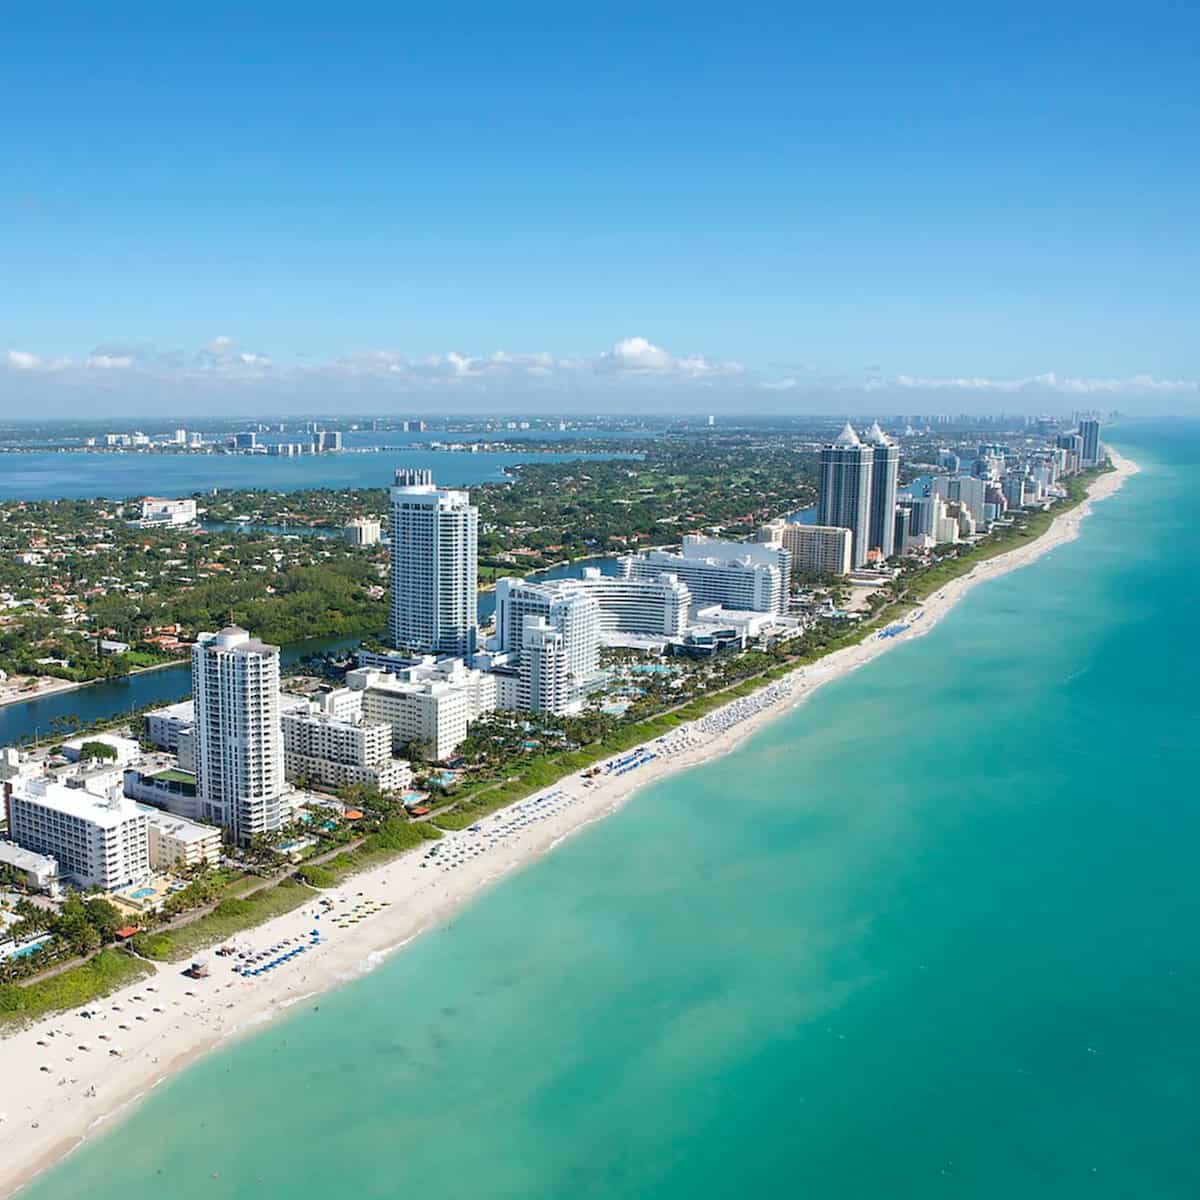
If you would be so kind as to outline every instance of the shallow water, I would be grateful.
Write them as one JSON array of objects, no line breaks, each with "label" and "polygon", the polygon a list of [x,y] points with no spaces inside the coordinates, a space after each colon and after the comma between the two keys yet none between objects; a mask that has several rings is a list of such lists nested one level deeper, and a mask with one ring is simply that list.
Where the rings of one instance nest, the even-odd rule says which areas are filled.
[{"label": "shallow water", "polygon": [[202,1060],[27,1191],[28,1200],[235,1197],[723,1197],[748,1194],[836,1198],[1189,1197],[1200,1195],[1200,1169],[1194,1151],[1200,973],[1194,946],[1200,902],[1192,776],[1198,664],[1193,616],[1198,577],[1200,426],[1141,426],[1117,429],[1112,440],[1144,468],[1084,522],[1082,538],[974,591],[933,630],[825,689],[721,760],[660,783],[351,986],[308,1003],[251,1038]]}]

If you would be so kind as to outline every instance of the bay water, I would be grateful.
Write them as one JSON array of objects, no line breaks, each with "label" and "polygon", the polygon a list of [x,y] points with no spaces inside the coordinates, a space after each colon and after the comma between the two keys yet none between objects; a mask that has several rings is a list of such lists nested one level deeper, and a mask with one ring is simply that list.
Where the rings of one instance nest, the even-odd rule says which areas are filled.
[{"label": "bay water", "polygon": [[1085,521],[1081,538],[974,591],[933,630],[826,688],[722,759],[659,783],[361,978],[191,1066],[21,1194],[29,1200],[266,1197],[635,1197],[982,1198],[1194,1199],[1200,1192],[1200,1161],[1194,1151],[1200,1060],[1200,877],[1193,759],[1197,727],[1200,425],[1118,426],[1111,440],[1144,468]]}]

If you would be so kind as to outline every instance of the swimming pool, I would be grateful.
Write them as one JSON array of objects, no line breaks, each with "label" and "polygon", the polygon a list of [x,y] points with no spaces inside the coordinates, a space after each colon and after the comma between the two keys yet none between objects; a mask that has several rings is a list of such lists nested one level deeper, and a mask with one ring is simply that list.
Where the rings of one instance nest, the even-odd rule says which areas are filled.
[{"label": "swimming pool", "polygon": [[143,887],[129,893],[129,898],[135,900],[141,900],[156,895],[155,889],[151,887]]}]

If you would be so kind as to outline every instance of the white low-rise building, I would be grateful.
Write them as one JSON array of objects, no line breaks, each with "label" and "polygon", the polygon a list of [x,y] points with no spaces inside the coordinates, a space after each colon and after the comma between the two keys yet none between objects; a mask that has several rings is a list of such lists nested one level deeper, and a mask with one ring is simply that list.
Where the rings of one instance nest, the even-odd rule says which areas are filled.
[{"label": "white low-rise building", "polygon": [[143,727],[145,739],[161,749],[172,752],[178,752],[180,734],[192,731],[194,720],[194,705],[191,699],[147,712],[143,718]]},{"label": "white low-rise building", "polygon": [[26,849],[11,841],[0,841],[0,864],[10,867],[22,874],[26,887],[53,895],[58,893],[58,882],[59,870],[57,862],[53,857]]},{"label": "white low-rise building", "polygon": [[221,858],[221,831],[216,827],[200,823],[154,808],[144,808],[147,818],[148,848],[151,868],[156,871],[167,871],[207,863],[216,866]]},{"label": "white low-rise building", "polygon": [[140,506],[140,518],[129,523],[141,528],[178,527],[194,524],[197,518],[197,502],[193,499],[172,499],[152,497],[142,499]]},{"label": "white low-rise building", "polygon": [[83,746],[89,743],[97,743],[108,748],[112,752],[104,757],[121,767],[132,765],[140,761],[143,755],[140,744],[134,739],[121,737],[110,733],[82,734],[63,742],[63,755],[71,762],[79,762],[83,757]]},{"label": "white low-rise building", "polygon": [[108,797],[99,797],[81,788],[72,788],[48,779],[33,778],[14,781],[8,790],[7,807],[10,838],[23,848],[55,858],[62,876],[84,888],[95,887],[110,891],[145,881],[150,876],[150,867],[146,810],[116,791]]}]

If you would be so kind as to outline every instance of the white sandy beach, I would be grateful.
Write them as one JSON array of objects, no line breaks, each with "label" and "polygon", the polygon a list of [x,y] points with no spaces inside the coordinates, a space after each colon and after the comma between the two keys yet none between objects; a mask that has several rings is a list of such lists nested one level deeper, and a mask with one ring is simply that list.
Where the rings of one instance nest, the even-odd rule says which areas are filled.
[{"label": "white sandy beach", "polygon": [[[202,1052],[282,1012],[301,999],[356,977],[423,931],[443,921],[481,889],[553,848],[561,839],[622,806],[639,787],[726,752],[769,721],[796,706],[821,685],[859,667],[895,645],[925,633],[972,587],[1030,562],[1076,536],[1093,503],[1114,493],[1138,467],[1112,452],[1115,469],[1094,481],[1087,501],[1057,518],[1047,533],[1033,543],[984,562],[937,593],[906,619],[907,629],[888,639],[874,634],[750,697],[734,702],[644,748],[658,756],[618,775],[614,772],[590,784],[573,775],[533,797],[481,820],[479,831],[446,835],[432,861],[417,851],[357,877],[327,894],[338,906],[332,915],[321,904],[323,893],[313,892],[312,903],[235,938],[237,947],[261,952],[279,945],[271,960],[302,945],[308,948],[266,974],[247,979],[233,973],[233,959],[207,955],[212,977],[196,981],[181,974],[182,964],[157,964],[155,976],[89,1007],[103,1015],[84,1019],[77,1010],[44,1019],[0,1041],[0,1196],[7,1195],[80,1142],[92,1130]],[[320,928],[322,940],[314,946],[311,931]],[[348,919],[356,904],[358,920]]]}]

